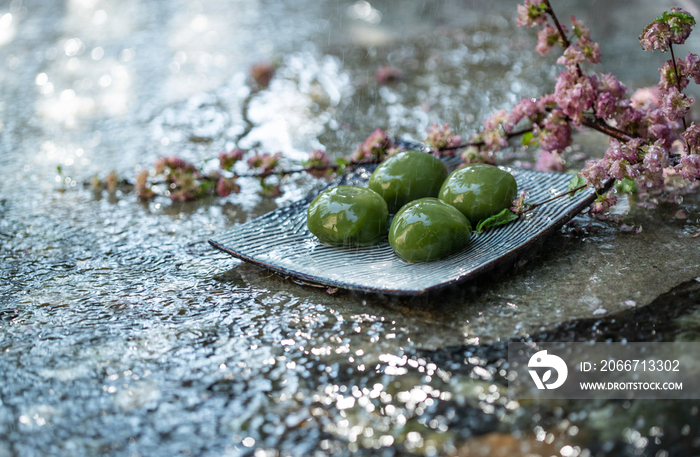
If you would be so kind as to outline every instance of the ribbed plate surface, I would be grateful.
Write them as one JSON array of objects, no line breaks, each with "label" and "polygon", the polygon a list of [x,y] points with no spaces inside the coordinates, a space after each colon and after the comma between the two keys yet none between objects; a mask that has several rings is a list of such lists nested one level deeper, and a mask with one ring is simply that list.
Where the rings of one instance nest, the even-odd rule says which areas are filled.
[{"label": "ribbed plate surface", "polygon": [[[306,281],[343,288],[400,295],[416,295],[454,283],[466,280],[506,262],[512,262],[514,256],[557,229],[594,201],[595,193],[589,189],[573,198],[563,197],[537,208],[518,221],[472,236],[471,243],[462,251],[442,260],[425,263],[411,264],[399,259],[386,241],[374,246],[357,248],[334,247],[322,244],[306,229],[306,210],[314,195],[238,226],[209,241],[213,246],[238,258]],[[526,202],[537,203],[565,191],[572,175],[528,171],[501,167],[513,174],[518,184],[518,191],[529,190]],[[365,186],[376,164],[355,169],[331,185],[356,185]]]}]

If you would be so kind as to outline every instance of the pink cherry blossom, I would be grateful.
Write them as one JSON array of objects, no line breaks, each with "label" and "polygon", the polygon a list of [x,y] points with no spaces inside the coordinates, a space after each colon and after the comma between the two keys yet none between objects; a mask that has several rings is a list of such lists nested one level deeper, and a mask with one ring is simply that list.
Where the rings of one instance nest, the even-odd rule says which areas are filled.
[{"label": "pink cherry blossom", "polygon": [[427,139],[425,140],[426,144],[436,151],[446,148],[452,148],[460,145],[462,141],[462,137],[453,133],[450,127],[447,123],[440,125],[434,122],[427,130]]},{"label": "pink cherry blossom", "polygon": [[679,8],[671,8],[671,13],[665,12],[645,28],[640,39],[640,43],[644,49],[652,51],[656,49],[666,51],[672,44],[683,44],[686,40],[691,32],[695,22],[694,18],[687,12]]},{"label": "pink cherry blossom", "polygon": [[498,110],[489,117],[484,120],[484,126],[485,130],[494,130],[499,128],[503,123],[507,122],[508,118],[508,113],[504,110]]},{"label": "pink cherry blossom", "polygon": [[584,25],[583,21],[579,20],[573,15],[570,17],[572,24],[572,30],[574,35],[579,39],[584,38],[590,38],[591,30]]},{"label": "pink cherry blossom", "polygon": [[250,168],[261,168],[263,172],[270,172],[277,166],[282,155],[281,153],[269,154],[271,153],[265,153],[261,155],[256,152],[254,155],[248,158],[247,162]]},{"label": "pink cherry blossom", "polygon": [[516,125],[522,120],[527,119],[534,123],[541,121],[544,116],[544,113],[540,105],[536,99],[530,98],[525,98],[518,102],[507,116],[507,117],[503,124],[504,130],[509,133],[513,132]]},{"label": "pink cherry blossom", "polygon": [[591,63],[596,64],[600,63],[601,57],[601,51],[599,43],[594,42],[587,37],[577,39],[576,44],[579,48],[586,59]]},{"label": "pink cherry blossom", "polygon": [[235,149],[229,152],[220,152],[219,157],[220,169],[230,171],[236,162],[242,159],[245,152],[240,149]]},{"label": "pink cherry blossom", "polygon": [[685,60],[684,65],[686,72],[687,77],[692,78],[696,84],[700,84],[700,57],[696,54],[692,53],[688,53]]},{"label": "pink cherry blossom", "polygon": [[609,176],[606,169],[605,164],[598,160],[590,160],[585,162],[586,166],[580,173],[580,176],[587,180],[588,185],[598,189],[602,188],[604,183],[609,179]]},{"label": "pink cherry blossom", "polygon": [[492,165],[496,165],[496,160],[494,155],[492,151],[480,150],[478,147],[470,146],[465,149],[461,155],[461,159],[464,164],[484,163]]},{"label": "pink cherry blossom", "polygon": [[686,75],[685,61],[684,61],[679,58],[676,59],[676,68],[674,68],[672,60],[666,61],[659,70],[661,75],[659,84],[657,85],[664,90],[669,90],[672,88],[677,88],[680,84],[680,90],[686,88],[689,82],[688,78]]},{"label": "pink cherry blossom", "polygon": [[308,173],[318,178],[329,175],[329,171],[327,167],[330,165],[331,161],[327,154],[321,150],[313,150],[309,152],[309,158],[305,164],[308,167],[317,167],[321,169],[313,170],[308,170]]},{"label": "pink cherry blossom", "polygon": [[509,114],[504,110],[498,110],[484,121],[484,131],[476,135],[472,139],[472,141],[483,141],[488,149],[493,151],[497,151],[508,145],[506,133],[503,126],[509,124]]},{"label": "pink cherry blossom", "polygon": [[512,212],[518,215],[524,214],[523,213],[525,209],[525,199],[528,193],[528,190],[524,190],[517,199],[512,202],[513,206],[510,208]]},{"label": "pink cherry blossom", "polygon": [[657,140],[656,142],[643,148],[645,152],[643,160],[644,168],[649,171],[654,173],[661,172],[668,164],[668,151],[664,146],[662,140]]},{"label": "pink cherry blossom", "polygon": [[525,26],[530,27],[544,25],[547,21],[546,13],[547,9],[545,2],[542,0],[526,0],[523,5],[518,5],[517,8],[518,14],[517,25],[521,27]]},{"label": "pink cherry blossom", "polygon": [[681,158],[680,164],[675,169],[680,172],[683,178],[693,181],[700,179],[700,155],[696,154],[690,154]]},{"label": "pink cherry blossom", "polygon": [[640,43],[643,49],[649,51],[659,50],[662,51],[667,51],[673,37],[673,34],[669,25],[665,23],[653,22],[646,27],[640,37]]},{"label": "pink cherry blossom", "polygon": [[693,122],[681,135],[683,139],[687,142],[691,149],[691,151],[700,149],[700,125]]},{"label": "pink cherry blossom", "polygon": [[326,166],[330,164],[330,159],[324,151],[316,149],[309,152],[309,157],[307,162],[309,166]]},{"label": "pink cherry blossom", "polygon": [[661,110],[668,119],[673,121],[674,120],[683,119],[694,100],[688,97],[684,94],[680,92],[675,88],[671,88],[668,92],[663,95],[661,101]]},{"label": "pink cherry blossom", "polygon": [[571,126],[563,112],[557,109],[553,111],[546,117],[541,126],[536,127],[535,132],[538,137],[538,141],[540,145],[544,150],[561,152],[572,143]]},{"label": "pink cherry blossom", "polygon": [[[670,149],[676,138],[675,129],[675,122],[669,122],[664,116],[660,115],[663,119],[660,123],[653,123],[648,126],[647,131],[648,136],[653,140],[658,140],[662,141],[663,147],[667,149]],[[660,113],[660,110],[653,110],[656,112]]]},{"label": "pink cherry blossom", "polygon": [[216,191],[219,196],[224,197],[228,196],[232,193],[240,193],[240,186],[236,182],[235,178],[230,178],[220,177],[217,183],[216,187]]},{"label": "pink cherry blossom", "polygon": [[565,163],[558,152],[554,151],[541,150],[537,161],[535,167],[536,171],[549,172],[563,172]]},{"label": "pink cherry blossom", "polygon": [[661,93],[657,86],[653,87],[642,88],[635,91],[630,98],[632,107],[636,109],[644,108],[649,109],[659,106],[661,95]]},{"label": "pink cherry blossom", "polygon": [[262,156],[257,153],[254,154],[247,159],[247,163],[250,168],[257,168],[261,166],[262,164]]},{"label": "pink cherry blossom", "polygon": [[358,161],[372,159],[380,159],[386,156],[388,151],[394,147],[393,141],[389,137],[382,129],[378,128],[373,132],[371,133],[363,143],[359,145],[355,152],[351,156],[352,161]]},{"label": "pink cherry blossom", "polygon": [[273,154],[265,153],[262,157],[262,163],[261,165],[264,172],[268,172],[273,170],[279,163],[279,159],[282,157],[282,153],[277,153]]},{"label": "pink cherry blossom", "polygon": [[664,183],[663,170],[660,170],[656,172],[649,172],[641,173],[635,180],[639,187],[646,189],[658,188],[663,187]]},{"label": "pink cherry blossom", "polygon": [[182,172],[197,172],[196,167],[192,164],[178,157],[174,156],[164,157],[157,159],[154,166],[156,174],[160,174],[165,172],[166,170]]},{"label": "pink cherry blossom", "polygon": [[610,207],[614,206],[617,202],[617,198],[613,193],[608,193],[598,197],[598,198],[591,207],[590,212],[593,214],[600,214],[608,211]]},{"label": "pink cherry blossom", "polygon": [[602,92],[597,98],[595,102],[594,108],[596,115],[602,118],[607,119],[613,118],[617,113],[617,101],[611,94],[607,92]]},{"label": "pink cherry blossom", "polygon": [[486,130],[479,135],[479,137],[484,143],[487,149],[493,151],[497,151],[504,147],[508,146],[508,142],[505,133],[502,129],[497,129],[491,130]]},{"label": "pink cherry blossom", "polygon": [[592,108],[596,98],[596,89],[590,77],[582,76],[572,72],[566,71],[561,73],[557,80],[555,88],[555,100],[563,112],[572,119],[575,124],[580,124],[583,118],[583,112]]},{"label": "pink cherry blossom", "polygon": [[597,79],[597,87],[598,91],[608,93],[616,99],[621,99],[627,94],[628,90],[626,86],[623,83],[619,82],[615,76],[611,74],[601,74]]},{"label": "pink cherry blossom", "polygon": [[575,45],[571,45],[565,50],[564,54],[557,59],[556,63],[560,65],[565,65],[569,71],[577,72],[577,66],[581,64],[586,59],[586,55]]},{"label": "pink cherry blossom", "polygon": [[686,11],[676,7],[674,7],[670,10],[674,13],[680,13],[684,15],[690,16],[691,19],[674,15],[670,15],[667,21],[673,33],[672,42],[675,44],[684,44],[691,32],[695,22],[691,15]]},{"label": "pink cherry blossom", "polygon": [[556,45],[563,45],[560,34],[556,28],[548,24],[546,24],[544,28],[537,32],[538,41],[535,50],[541,55],[545,55]]},{"label": "pink cherry blossom", "polygon": [[609,141],[609,146],[605,153],[605,158],[612,162],[616,161],[625,160],[625,157],[621,149],[622,143],[614,138]]},{"label": "pink cherry blossom", "polygon": [[149,174],[148,170],[144,169],[136,175],[135,185],[135,189],[139,198],[145,200],[155,197],[155,193],[152,191],[151,187],[148,182]]}]

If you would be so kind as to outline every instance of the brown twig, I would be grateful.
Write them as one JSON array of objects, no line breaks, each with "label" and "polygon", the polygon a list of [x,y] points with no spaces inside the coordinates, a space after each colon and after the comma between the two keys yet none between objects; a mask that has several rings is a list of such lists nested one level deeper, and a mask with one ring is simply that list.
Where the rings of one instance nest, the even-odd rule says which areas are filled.
[{"label": "brown twig", "polygon": [[544,0],[547,7],[546,11],[552,18],[564,44],[564,49],[568,48],[571,44],[566,35],[564,30],[552,8],[549,0]]},{"label": "brown twig", "polygon": [[[679,93],[683,93],[682,92],[680,81],[680,76],[677,68],[675,56],[673,49],[672,43],[669,43],[669,48],[671,53],[674,72],[676,80],[676,85]],[[682,118],[682,120],[684,131],[687,130],[686,116],[684,115]],[[686,138],[684,141],[685,143],[689,154],[690,152],[690,147],[689,143]]]},{"label": "brown twig", "polygon": [[[582,123],[587,126],[616,139],[627,142],[633,139],[633,137],[623,131],[609,125],[595,113],[595,107],[594,110],[594,120],[584,118]],[[571,45],[570,41],[566,36],[565,32],[552,7],[549,0],[544,0],[547,8],[546,11],[550,16],[555,24],[565,49]],[[576,66],[579,77],[583,77],[584,73],[579,63]],[[674,69],[675,67],[675,58],[674,60]],[[672,48],[671,51],[673,55]]]},{"label": "brown twig", "polygon": [[621,141],[627,142],[635,138],[627,133],[609,125],[603,120],[597,117],[593,120],[584,117],[582,123],[584,125]]},{"label": "brown twig", "polygon": [[[573,195],[579,191],[582,190],[589,185],[586,184],[557,195],[546,200],[535,204],[529,205],[527,209],[523,211],[523,214],[533,210],[540,206],[550,202],[568,195]],[[611,188],[615,181],[616,180],[611,178],[604,184],[602,188],[596,191],[600,195],[606,193]]]},{"label": "brown twig", "polygon": [[[563,28],[550,4],[549,0],[544,0],[547,7],[546,11],[550,16],[554,22],[564,46],[565,51],[571,44],[570,40],[567,37]],[[577,73],[579,77],[583,77],[584,73],[580,65],[581,64],[576,64]]]},{"label": "brown twig", "polygon": [[[582,120],[582,124],[609,136],[624,142],[630,141],[636,137],[621,130],[609,125],[605,121],[594,114],[594,119],[589,119],[584,116]],[[566,116],[567,122],[573,122],[570,117]],[[548,113],[552,111],[551,108],[545,108]]]},{"label": "brown twig", "polygon": [[[486,143],[483,140],[471,142],[461,144],[457,146],[440,148],[439,151],[454,150],[472,146],[479,147],[477,146],[482,146]],[[528,133],[533,131],[534,127],[528,128],[506,134],[508,139]]]},{"label": "brown twig", "polygon": [[527,209],[522,212],[526,213],[535,209],[540,206],[552,201],[560,198],[567,195],[572,195],[581,190],[588,186],[587,185],[583,185],[576,188],[550,198],[544,201],[534,204],[529,205]]},{"label": "brown twig", "polygon": [[[680,76],[677,68],[676,61],[673,49],[672,43],[669,43],[669,48],[671,53],[672,59],[672,63],[673,65],[676,82],[677,89],[679,90],[679,93],[682,93],[682,89],[680,83]],[[685,116],[683,116],[682,121],[684,129],[685,130],[687,130],[687,126]]]},{"label": "brown twig", "polygon": [[[265,177],[273,175],[285,175],[289,174],[313,171],[334,170],[343,167],[351,167],[370,164],[381,163],[384,159],[365,159],[358,161],[351,161],[344,165],[335,164],[321,165],[285,170],[272,170],[255,173],[237,174],[237,177]],[[485,141],[474,141],[455,146],[439,148],[438,151],[456,150],[472,146],[483,146]],[[533,131],[533,127],[528,128],[506,134],[508,139],[522,135]]]},{"label": "brown twig", "polygon": [[236,174],[237,177],[252,177],[254,178],[265,177],[273,175],[285,175],[289,174],[313,171],[320,171],[332,169],[333,170],[343,167],[351,167],[369,164],[381,163],[384,159],[365,159],[358,161],[351,161],[344,165],[336,164],[320,165],[284,170],[271,170],[253,173]]}]

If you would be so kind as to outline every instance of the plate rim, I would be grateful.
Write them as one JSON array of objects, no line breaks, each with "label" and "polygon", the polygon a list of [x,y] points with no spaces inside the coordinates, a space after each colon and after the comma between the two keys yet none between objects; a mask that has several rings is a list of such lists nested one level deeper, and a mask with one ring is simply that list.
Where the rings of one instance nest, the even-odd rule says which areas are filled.
[{"label": "plate rim", "polygon": [[[494,259],[481,265],[475,269],[449,280],[420,289],[409,290],[388,288],[384,289],[336,280],[328,278],[322,278],[281,266],[269,263],[247,256],[228,247],[212,239],[207,242],[214,248],[230,255],[245,262],[251,263],[288,277],[298,278],[306,282],[326,287],[336,287],[348,290],[354,290],[369,293],[402,296],[421,296],[454,285],[472,280],[491,270],[508,258],[518,256],[529,250],[535,245],[558,230],[565,224],[582,211],[593,203],[599,194],[608,191],[615,180],[609,180],[600,191],[594,192],[582,200],[541,232],[521,245]],[[244,224],[252,223],[261,218],[273,212],[310,202],[312,193],[287,205],[268,212]],[[321,191],[337,184],[335,180],[319,191]],[[533,170],[520,170],[532,173]],[[506,168],[518,169],[510,166]],[[322,283],[319,279],[323,279]]]}]

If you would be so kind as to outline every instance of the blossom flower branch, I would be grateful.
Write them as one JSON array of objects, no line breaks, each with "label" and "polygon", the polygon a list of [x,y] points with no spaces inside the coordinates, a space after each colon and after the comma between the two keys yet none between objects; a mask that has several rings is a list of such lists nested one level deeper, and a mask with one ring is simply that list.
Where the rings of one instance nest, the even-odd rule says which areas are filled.
[{"label": "blossom flower branch", "polygon": [[[659,68],[661,79],[655,88],[638,90],[630,96],[627,88],[613,74],[588,73],[584,65],[601,63],[600,45],[591,39],[591,31],[579,20],[572,16],[570,29],[561,23],[548,0],[526,0],[518,8],[518,26],[539,27],[536,51],[544,56],[558,45],[563,50],[556,62],[564,67],[557,77],[553,92],[537,98],[524,98],[509,111],[501,110],[484,120],[482,129],[465,142],[446,124],[429,126],[425,142],[436,156],[453,155],[462,148],[461,160],[466,164],[478,162],[495,164],[495,156],[513,137],[524,135],[523,144],[540,147],[536,168],[542,171],[563,171],[565,163],[561,155],[572,143],[573,128],[586,127],[607,135],[611,140],[603,158],[589,161],[576,178],[597,191],[600,196],[592,208],[593,212],[606,211],[617,200],[609,191],[615,181],[633,180],[641,190],[661,188],[670,171],[692,181],[700,179],[700,126],[694,123],[687,125],[686,116],[694,100],[682,93],[691,79],[700,85],[700,56],[689,52],[684,60],[675,57],[674,46],[685,43],[695,24],[694,17],[679,8],[664,13],[645,28],[640,37],[640,45],[646,50],[670,51],[672,57]],[[239,178],[257,178],[268,195],[279,195],[281,180],[274,178],[304,172],[319,178],[328,178],[350,167],[380,162],[402,149],[382,129],[376,129],[350,156],[333,161],[321,150],[311,151],[303,167],[285,169],[280,166],[281,155],[237,150],[221,153],[219,171],[206,173],[175,157],[160,159],[156,165],[155,176],[163,176],[167,194],[175,201],[185,201],[215,191],[222,197],[240,191]],[[135,185],[140,198],[149,199],[157,195],[147,170],[137,176]],[[530,211],[544,203],[526,204],[522,195],[514,204],[516,212]],[[573,194],[584,186],[578,184],[559,197]],[[679,153],[676,141],[680,137],[684,143]],[[236,163],[247,164],[249,171],[245,171]],[[114,188],[115,176],[109,185]]]}]

